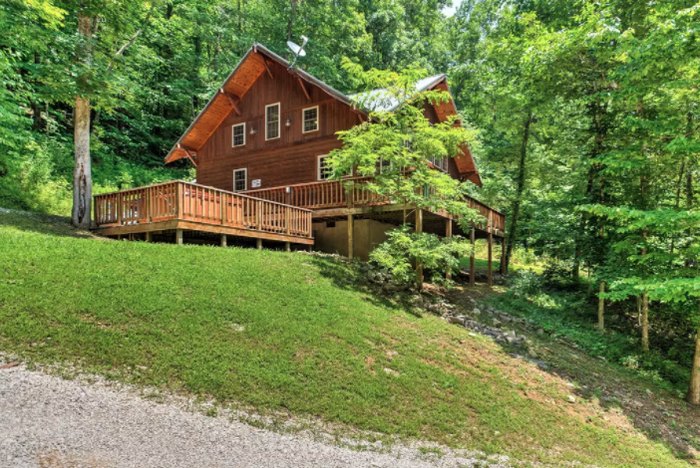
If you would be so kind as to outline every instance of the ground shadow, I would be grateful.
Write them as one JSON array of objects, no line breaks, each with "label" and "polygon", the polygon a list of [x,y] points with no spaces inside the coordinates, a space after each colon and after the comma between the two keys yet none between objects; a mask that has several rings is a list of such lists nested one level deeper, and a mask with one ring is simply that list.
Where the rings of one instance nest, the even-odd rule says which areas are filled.
[{"label": "ground shadow", "polygon": [[387,292],[377,285],[366,281],[366,270],[360,260],[349,260],[343,257],[313,252],[308,253],[311,261],[323,277],[330,279],[336,288],[364,293],[364,299],[374,305],[390,309],[394,311],[410,314],[420,318],[425,313],[417,308],[411,300],[418,292],[407,290],[398,290],[391,292]]},{"label": "ground shadow", "polygon": [[24,231],[63,237],[81,238],[104,239],[94,235],[88,230],[75,229],[71,224],[70,218],[66,217],[16,210],[12,210],[0,208],[0,226],[6,226],[15,228]]}]

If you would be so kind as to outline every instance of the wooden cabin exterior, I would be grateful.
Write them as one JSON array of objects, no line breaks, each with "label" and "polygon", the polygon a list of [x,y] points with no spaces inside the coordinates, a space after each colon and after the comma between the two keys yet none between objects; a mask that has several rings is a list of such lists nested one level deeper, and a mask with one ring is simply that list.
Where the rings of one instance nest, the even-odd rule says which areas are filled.
[{"label": "wooden cabin exterior", "polygon": [[[354,179],[349,189],[347,183],[329,179],[324,157],[341,144],[335,134],[367,119],[368,112],[354,106],[350,97],[336,90],[302,70],[290,67],[289,63],[263,46],[254,44],[218,91],[165,157],[166,163],[186,158],[195,165],[197,184],[175,183],[94,197],[96,228],[107,235],[158,232],[174,229],[176,233],[189,230],[247,237],[262,239],[301,244],[314,244],[316,248],[349,256],[366,257],[373,246],[384,240],[386,231],[404,220],[413,207],[400,206],[381,199],[362,188],[363,179]],[[479,174],[469,149],[465,147],[456,157],[436,162],[437,170],[444,170],[454,177],[480,184]],[[502,240],[506,220],[501,213],[471,198],[470,203],[484,215],[486,222],[467,235]],[[451,236],[454,221],[449,214],[422,212],[420,220],[424,230]],[[451,101],[424,110],[432,122],[441,121],[458,112]],[[417,89],[440,89],[449,91],[445,75],[437,75],[418,82]]]}]

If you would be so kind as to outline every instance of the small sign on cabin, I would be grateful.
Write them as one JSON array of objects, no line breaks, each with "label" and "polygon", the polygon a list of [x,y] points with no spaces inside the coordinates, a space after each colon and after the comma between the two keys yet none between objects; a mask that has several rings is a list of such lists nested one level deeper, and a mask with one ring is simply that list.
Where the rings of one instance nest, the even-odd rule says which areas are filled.
[{"label": "small sign on cabin", "polygon": [[261,179],[255,179],[251,180],[251,188],[260,188],[261,186]]}]

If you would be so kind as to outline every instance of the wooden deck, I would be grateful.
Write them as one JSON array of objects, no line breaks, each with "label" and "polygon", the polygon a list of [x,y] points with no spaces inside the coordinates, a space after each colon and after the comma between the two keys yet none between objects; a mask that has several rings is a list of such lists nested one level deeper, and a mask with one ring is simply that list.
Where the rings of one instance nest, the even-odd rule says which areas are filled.
[{"label": "wooden deck", "polygon": [[174,181],[107,194],[95,195],[94,200],[94,216],[95,230],[102,235],[111,236],[173,230],[177,232],[186,230],[310,245],[313,244],[312,229],[312,211],[305,208],[231,192],[182,181]]},{"label": "wooden deck", "polygon": [[[244,193],[254,197],[305,208],[313,210],[313,219],[320,219],[344,216],[350,214],[355,215],[395,211],[400,211],[410,207],[396,204],[366,189],[363,183],[369,180],[368,178],[350,178],[343,181],[333,180],[299,184],[246,191]],[[505,229],[505,215],[494,209],[468,196],[467,202],[471,208],[476,209],[484,218],[484,223],[478,223],[475,227],[479,230],[497,237],[504,237]],[[434,213],[448,219],[452,219],[451,215],[447,213]]]}]

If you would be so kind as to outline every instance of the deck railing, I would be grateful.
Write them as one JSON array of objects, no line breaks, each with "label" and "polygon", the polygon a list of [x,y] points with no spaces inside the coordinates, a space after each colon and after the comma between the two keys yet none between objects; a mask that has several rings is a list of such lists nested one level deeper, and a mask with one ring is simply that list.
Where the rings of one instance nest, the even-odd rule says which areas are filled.
[{"label": "deck railing", "polygon": [[[316,210],[348,207],[353,206],[364,206],[381,205],[391,203],[388,199],[368,190],[364,185],[371,178],[350,178],[343,180],[330,180],[251,190],[244,192],[254,197]],[[482,229],[490,231],[495,230],[505,232],[505,215],[495,210],[471,197],[467,197],[467,202],[471,208],[476,209],[484,218],[485,222],[478,226]]]},{"label": "deck railing", "polygon": [[376,194],[367,189],[363,183],[367,182],[370,178],[354,178],[343,180],[330,180],[259,189],[249,190],[244,193],[251,196],[315,210],[355,206],[379,205],[388,203],[387,199]]},{"label": "deck railing", "polygon": [[196,184],[179,181],[174,181],[155,185],[94,196],[94,219],[97,227],[116,226],[151,223],[169,220],[195,221],[200,223],[312,238],[312,226],[311,211],[305,208],[279,202],[221,190]]}]

